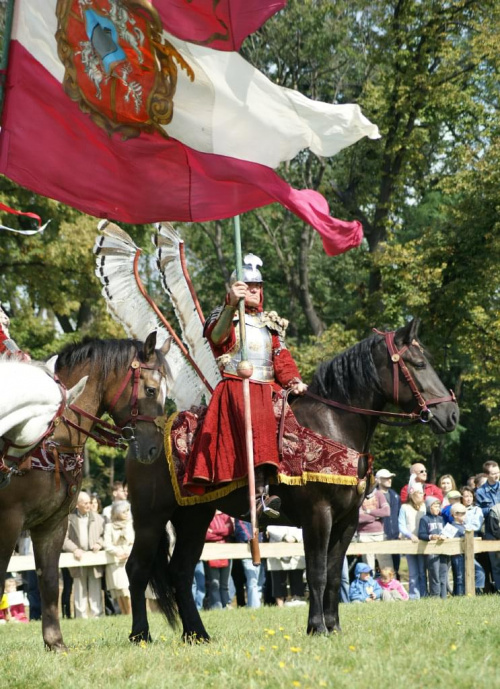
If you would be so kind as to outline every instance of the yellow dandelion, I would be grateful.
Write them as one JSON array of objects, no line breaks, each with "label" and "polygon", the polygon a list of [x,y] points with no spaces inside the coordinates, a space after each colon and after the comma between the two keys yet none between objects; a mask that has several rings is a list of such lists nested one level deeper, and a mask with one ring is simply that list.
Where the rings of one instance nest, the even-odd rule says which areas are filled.
[{"label": "yellow dandelion", "polygon": [[277,645],[273,645],[270,647],[274,650],[277,650],[278,648],[278,646]]},{"label": "yellow dandelion", "polygon": [[292,682],[292,685],[296,687],[300,687],[301,685],[301,683],[300,682],[295,680],[295,681]]},{"label": "yellow dandelion", "polygon": [[276,634],[275,630],[271,629],[267,629],[266,631],[267,635],[271,636]]},{"label": "yellow dandelion", "polygon": [[348,647],[350,651],[355,651],[356,649],[357,648],[353,645],[351,645]]},{"label": "yellow dandelion", "polygon": [[167,641],[166,637],[163,635],[161,635],[160,638],[160,640],[165,642],[166,641]]},{"label": "yellow dandelion", "polygon": [[326,681],[322,680],[319,681],[319,686],[322,687],[326,687],[327,685]]},{"label": "yellow dandelion", "polygon": [[282,661],[279,662],[279,667],[282,668],[283,668],[287,665]]},{"label": "yellow dandelion", "polygon": [[450,650],[454,652],[455,651],[457,650],[457,646],[455,644],[451,644],[450,646]]},{"label": "yellow dandelion", "polygon": [[302,649],[299,647],[290,647],[290,651],[294,653],[298,653],[301,652]]},{"label": "yellow dandelion", "polygon": [[288,635],[284,635],[283,637],[285,640],[289,640],[292,638]]},{"label": "yellow dandelion", "polygon": [[280,625],[279,630],[280,631],[284,631],[284,627],[281,627]]},{"label": "yellow dandelion", "polygon": [[260,651],[264,651],[267,649],[263,646],[260,646],[259,649]]},{"label": "yellow dandelion", "polygon": [[147,644],[143,639],[139,644],[140,648],[147,648]]}]

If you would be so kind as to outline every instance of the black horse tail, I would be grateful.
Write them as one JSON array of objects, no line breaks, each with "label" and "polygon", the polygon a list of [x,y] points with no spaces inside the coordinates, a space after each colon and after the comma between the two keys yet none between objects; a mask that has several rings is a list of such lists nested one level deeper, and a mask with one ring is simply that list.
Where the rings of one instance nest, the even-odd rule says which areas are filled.
[{"label": "black horse tail", "polygon": [[170,580],[169,571],[169,562],[170,558],[169,551],[170,541],[167,529],[162,534],[154,560],[151,574],[149,582],[151,588],[156,598],[161,611],[166,618],[171,627],[176,628],[179,620],[179,615],[175,597],[175,593]]}]

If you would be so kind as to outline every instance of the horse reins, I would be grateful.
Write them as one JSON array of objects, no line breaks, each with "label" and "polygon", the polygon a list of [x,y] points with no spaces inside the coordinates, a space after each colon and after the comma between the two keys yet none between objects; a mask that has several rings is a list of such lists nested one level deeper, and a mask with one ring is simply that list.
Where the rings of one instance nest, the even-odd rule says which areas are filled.
[{"label": "horse reins", "polygon": [[[415,339],[410,345],[405,345],[398,350],[395,344],[395,331],[384,332],[374,329],[377,334],[384,336],[389,356],[392,363],[393,379],[393,395],[396,405],[399,400],[399,372],[401,371],[416,400],[420,410],[408,413],[400,412],[377,411],[356,407],[327,399],[307,390],[305,395],[332,407],[338,408],[348,412],[364,415],[381,416],[392,418],[406,419],[410,424],[418,422],[427,423],[432,419],[432,412],[428,407],[445,402],[456,402],[455,393],[451,389],[449,396],[426,400],[424,399],[403,359],[403,354],[412,346],[420,346]],[[392,424],[380,418],[381,423],[388,425],[409,425],[407,424]]]}]

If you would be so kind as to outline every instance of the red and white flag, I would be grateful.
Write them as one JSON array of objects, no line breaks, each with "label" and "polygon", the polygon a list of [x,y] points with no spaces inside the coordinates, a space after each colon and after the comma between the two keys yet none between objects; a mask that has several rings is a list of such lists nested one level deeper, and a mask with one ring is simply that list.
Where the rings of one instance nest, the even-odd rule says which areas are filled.
[{"label": "red and white flag", "polygon": [[330,216],[326,200],[314,190],[294,190],[272,170],[307,147],[320,156],[332,156],[363,137],[378,138],[378,129],[363,116],[358,105],[334,105],[310,100],[299,93],[274,84],[235,52],[242,40],[285,4],[261,0],[157,0],[152,4],[146,0],[16,0],[6,93],[0,141],[0,172],[24,186],[90,214],[132,223],[146,223],[160,220],[197,221],[221,219],[278,201],[321,233],[325,250],[333,256],[359,244],[363,235],[360,222],[343,222]]}]

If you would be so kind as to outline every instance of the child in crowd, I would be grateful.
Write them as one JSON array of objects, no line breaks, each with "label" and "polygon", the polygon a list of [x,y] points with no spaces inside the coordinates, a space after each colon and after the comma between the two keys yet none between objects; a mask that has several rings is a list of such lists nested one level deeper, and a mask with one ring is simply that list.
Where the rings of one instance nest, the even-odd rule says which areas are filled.
[{"label": "child in crowd", "polygon": [[378,582],[373,577],[370,565],[360,562],[355,566],[355,578],[350,586],[349,593],[350,602],[358,603],[367,602],[372,602],[381,599],[382,594],[382,590]]},{"label": "child in crowd", "polygon": [[[465,595],[465,560],[464,555],[451,555],[454,580],[454,587],[453,594],[459,596]],[[465,522],[467,511],[466,507],[460,502],[451,505],[451,510],[452,526],[455,531],[453,538],[459,538],[464,537],[466,529]],[[477,593],[481,593],[485,585],[485,572],[481,565],[474,559],[475,571],[475,584]]]},{"label": "child in crowd", "polygon": [[[448,562],[447,556],[436,554],[429,554],[424,556],[429,582],[429,595],[445,599],[447,596],[447,584]],[[439,499],[435,497],[429,497],[425,500],[426,514],[420,520],[418,534],[419,539],[425,541],[438,541],[444,527],[444,521],[441,515],[441,505]]]},{"label": "child in crowd", "polygon": [[3,623],[10,621],[11,622],[28,622],[25,609],[23,591],[17,591],[17,584],[15,579],[13,577],[6,579],[4,595],[0,602],[0,622]]},{"label": "child in crowd", "polygon": [[441,514],[443,518],[445,525],[453,521],[451,514],[451,509],[454,504],[461,503],[461,493],[457,490],[452,490],[447,493],[446,498],[448,504],[446,506],[442,506],[442,510]]},{"label": "child in crowd", "polygon": [[124,500],[113,502],[111,510],[111,521],[105,525],[104,536],[104,547],[106,551],[115,557],[115,563],[106,565],[106,587],[113,599],[117,600],[121,614],[131,614],[131,607],[128,576],[125,567],[133,545],[135,536],[131,517],[129,501]]},{"label": "child in crowd", "polygon": [[400,582],[395,577],[395,573],[393,569],[389,567],[381,568],[380,577],[376,580],[382,590],[381,599],[385,602],[406,600],[410,599],[408,594]]}]

